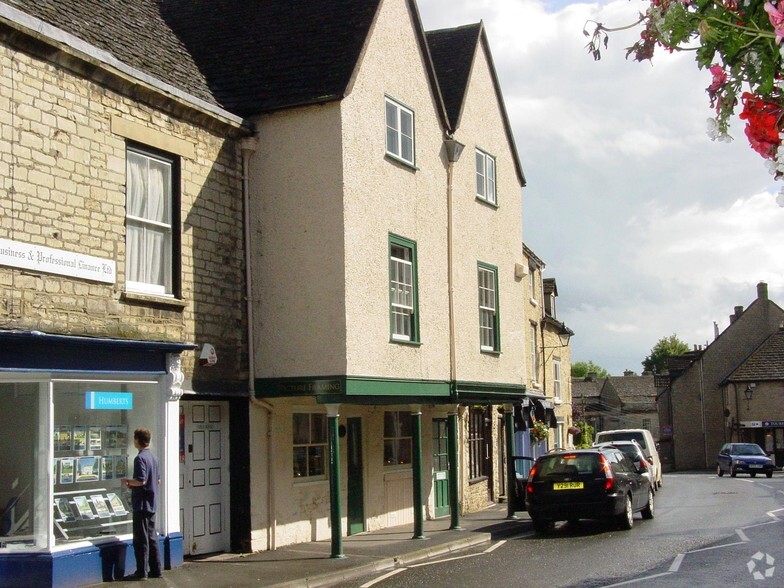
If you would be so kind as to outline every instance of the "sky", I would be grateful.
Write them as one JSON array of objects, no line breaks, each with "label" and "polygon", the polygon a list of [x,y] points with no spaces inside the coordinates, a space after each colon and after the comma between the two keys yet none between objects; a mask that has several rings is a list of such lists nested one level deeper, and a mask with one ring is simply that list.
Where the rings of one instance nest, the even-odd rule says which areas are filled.
[{"label": "sky", "polygon": [[749,147],[740,119],[731,121],[732,143],[713,142],[707,135],[707,119],[713,115],[705,90],[712,80],[709,72],[698,69],[692,53],[659,54],[650,62],[626,61],[626,50],[639,36],[639,29],[612,34],[599,62],[588,55],[583,28],[590,19],[610,27],[631,24],[646,3],[636,0],[623,0],[582,3],[553,0],[417,0],[425,30],[448,28],[483,21],[527,182],[523,192],[523,241],[545,262],[544,276],[557,279],[557,317],[576,333],[571,340],[572,362],[591,361],[618,376],[628,369],[641,374],[642,362],[659,340],[674,334],[691,347],[714,341],[714,322],[720,332],[727,328],[735,306],[747,307],[756,299],[758,282],[768,283],[769,298],[784,308],[784,210],[775,200],[784,183],[771,176],[764,160]]}]

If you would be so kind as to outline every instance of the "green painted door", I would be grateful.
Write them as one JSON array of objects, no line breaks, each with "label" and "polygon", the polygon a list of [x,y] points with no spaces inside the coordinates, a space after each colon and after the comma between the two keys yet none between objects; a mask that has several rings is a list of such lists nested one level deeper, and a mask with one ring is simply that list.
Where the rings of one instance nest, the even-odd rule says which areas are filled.
[{"label": "green painted door", "polygon": [[435,506],[435,516],[438,517],[450,514],[449,488],[448,455],[447,419],[433,419],[433,471]]},{"label": "green painted door", "polygon": [[351,535],[365,531],[364,512],[363,469],[361,423],[361,418],[347,418],[347,506],[348,534]]}]

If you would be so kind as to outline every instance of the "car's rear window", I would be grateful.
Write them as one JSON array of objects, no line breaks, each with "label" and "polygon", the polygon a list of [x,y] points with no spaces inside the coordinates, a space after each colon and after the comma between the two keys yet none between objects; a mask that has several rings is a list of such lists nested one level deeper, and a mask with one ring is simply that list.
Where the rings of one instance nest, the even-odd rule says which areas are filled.
[{"label": "car's rear window", "polygon": [[540,462],[540,467],[537,476],[540,479],[555,478],[561,478],[566,476],[587,475],[598,475],[601,471],[598,454],[585,453],[583,454],[568,454],[548,456],[542,458]]},{"label": "car's rear window", "polygon": [[642,448],[647,448],[647,447],[643,433],[633,432],[618,432],[616,433],[607,433],[609,434],[601,433],[599,435],[599,440],[603,442],[613,440],[632,440],[637,441]]}]

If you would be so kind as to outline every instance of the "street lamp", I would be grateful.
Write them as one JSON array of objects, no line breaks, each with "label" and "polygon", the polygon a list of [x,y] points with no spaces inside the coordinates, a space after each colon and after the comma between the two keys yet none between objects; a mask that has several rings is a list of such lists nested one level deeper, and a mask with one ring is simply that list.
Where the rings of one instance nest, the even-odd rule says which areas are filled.
[{"label": "street lamp", "polygon": [[753,394],[753,387],[750,383],[744,391],[744,395],[747,401],[747,410],[751,409],[750,408],[750,402],[752,398]]}]

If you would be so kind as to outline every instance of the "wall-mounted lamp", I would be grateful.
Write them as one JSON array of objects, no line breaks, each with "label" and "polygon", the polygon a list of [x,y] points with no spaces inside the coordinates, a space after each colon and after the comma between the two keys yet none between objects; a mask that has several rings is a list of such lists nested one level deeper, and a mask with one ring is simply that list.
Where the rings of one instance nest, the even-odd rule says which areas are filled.
[{"label": "wall-mounted lamp", "polygon": [[747,401],[747,410],[751,409],[750,408],[750,402],[752,398],[753,394],[753,387],[752,385],[748,385],[744,391],[744,395]]}]

